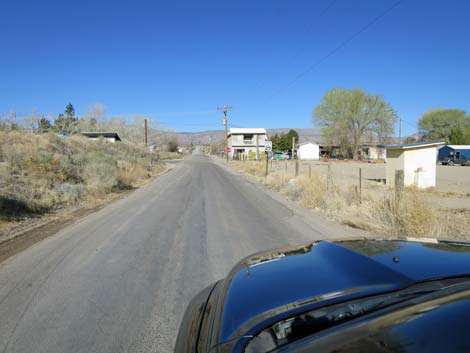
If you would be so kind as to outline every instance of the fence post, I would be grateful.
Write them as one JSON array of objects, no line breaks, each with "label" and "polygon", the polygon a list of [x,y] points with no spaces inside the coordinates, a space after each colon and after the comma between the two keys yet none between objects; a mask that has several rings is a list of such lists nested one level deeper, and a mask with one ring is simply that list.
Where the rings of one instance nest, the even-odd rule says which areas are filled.
[{"label": "fence post", "polygon": [[404,171],[402,170],[396,170],[395,173],[395,200],[398,201],[400,200],[403,192],[404,184]]},{"label": "fence post", "polygon": [[330,186],[331,170],[331,166],[328,162],[327,166],[328,170],[327,168],[327,195],[330,191]]},{"label": "fence post", "polygon": [[362,202],[362,168],[359,168],[359,200],[361,204]]},{"label": "fence post", "polygon": [[295,162],[295,176],[297,177],[299,173],[299,164],[297,159]]},{"label": "fence post", "polygon": [[268,165],[269,161],[268,158],[268,154],[266,151],[266,159],[265,174],[266,178],[268,175]]}]

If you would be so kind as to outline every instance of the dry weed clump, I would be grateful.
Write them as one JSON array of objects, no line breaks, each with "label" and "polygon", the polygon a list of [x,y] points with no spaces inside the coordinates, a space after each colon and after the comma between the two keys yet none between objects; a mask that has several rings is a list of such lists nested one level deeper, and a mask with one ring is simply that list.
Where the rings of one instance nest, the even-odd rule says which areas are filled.
[{"label": "dry weed clump", "polygon": [[258,161],[234,161],[230,162],[230,164],[234,168],[239,171],[256,177],[260,177],[265,175],[265,164]]},{"label": "dry weed clump", "polygon": [[181,159],[183,156],[183,154],[178,152],[171,152],[161,151],[163,152],[159,152],[157,156],[160,160],[166,160],[177,159]]},{"label": "dry weed clump", "polygon": [[266,185],[272,189],[279,192],[285,193],[287,188],[287,185],[292,176],[287,173],[283,172],[278,172],[280,173],[272,174],[268,174],[268,175],[265,181]]},{"label": "dry weed clump", "polygon": [[327,198],[327,184],[325,178],[316,174],[315,174],[310,177],[303,175],[297,178],[298,183],[302,190],[299,202],[302,207],[309,208],[320,208],[325,206],[325,202]]},{"label": "dry weed clump", "polygon": [[357,228],[369,230],[379,234],[398,236],[439,236],[439,229],[437,219],[437,214],[430,201],[429,196],[413,188],[409,189],[407,188],[399,198],[390,190],[384,190],[384,194],[382,198],[365,200],[362,204],[357,204],[345,211],[341,216],[344,223]]},{"label": "dry weed clump", "polygon": [[437,223],[439,227],[439,232],[440,238],[446,239],[448,240],[469,241],[470,237],[470,209],[447,209],[445,210],[437,210]]},{"label": "dry weed clump", "polygon": [[145,166],[138,163],[122,160],[118,162],[118,174],[117,178],[118,184],[125,188],[131,188],[137,184],[139,180],[141,180],[149,176],[149,172]]}]

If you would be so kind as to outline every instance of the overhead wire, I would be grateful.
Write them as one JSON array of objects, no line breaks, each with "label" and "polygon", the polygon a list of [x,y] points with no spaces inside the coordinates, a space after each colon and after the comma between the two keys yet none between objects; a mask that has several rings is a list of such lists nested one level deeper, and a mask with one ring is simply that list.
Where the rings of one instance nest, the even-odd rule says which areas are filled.
[{"label": "overhead wire", "polygon": [[[308,46],[305,44],[299,47],[298,47],[294,54],[287,60],[287,65],[290,64],[296,60],[306,48]],[[338,0],[333,0],[328,3],[326,7],[321,10],[320,13],[314,18],[318,19],[322,18],[333,6],[337,1]],[[310,34],[312,30],[314,22],[316,21],[311,21],[311,24],[305,29],[304,34]],[[253,86],[258,87],[260,87],[264,81],[265,80],[261,79]]]},{"label": "overhead wire", "polygon": [[293,85],[303,77],[324,62],[343,48],[367,30],[371,27],[377,22],[388,14],[401,4],[405,0],[399,0],[394,3],[389,7],[376,16],[364,26],[347,38],[321,58],[317,60],[300,73],[292,80],[287,84],[282,87],[268,98],[272,98],[278,94],[289,88]]}]

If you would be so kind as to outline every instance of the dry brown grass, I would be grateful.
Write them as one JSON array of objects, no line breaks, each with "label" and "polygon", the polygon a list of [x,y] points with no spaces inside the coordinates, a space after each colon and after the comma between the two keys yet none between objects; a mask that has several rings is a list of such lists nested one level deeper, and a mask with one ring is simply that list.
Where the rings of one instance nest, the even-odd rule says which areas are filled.
[{"label": "dry brown grass", "polygon": [[265,174],[265,164],[261,162],[255,161],[233,161],[229,163],[233,168],[241,172],[243,172],[253,176],[260,177],[264,176]]},{"label": "dry brown grass", "polygon": [[0,147],[2,168],[0,168],[0,219],[9,220],[42,213],[76,203],[86,198],[100,198],[109,193],[121,189],[128,189],[134,187],[160,170],[162,165],[154,156],[147,154],[142,147],[129,143],[109,143],[105,141],[90,141],[81,136],[59,137],[53,134],[29,134],[13,131],[0,131]]},{"label": "dry brown grass", "polygon": [[415,189],[406,189],[398,200],[392,191],[385,189],[383,197],[377,200],[367,199],[360,203],[354,204],[344,209],[338,216],[344,223],[357,228],[369,230],[379,234],[384,234],[398,236],[441,236],[437,220],[437,213],[429,200],[429,196]]},{"label": "dry brown grass", "polygon": [[[259,178],[270,188],[286,195],[298,202],[301,207],[319,210],[327,216],[349,226],[370,231],[376,234],[394,236],[410,236],[431,237],[466,240],[470,240],[470,211],[454,212],[443,212],[436,209],[431,201],[432,194],[428,190],[422,191],[415,188],[405,188],[401,197],[397,198],[393,190],[381,184],[376,184],[360,197],[356,184],[343,180],[337,183],[333,180],[326,181],[326,175],[312,173],[311,177],[302,174],[296,178],[283,171],[270,172],[267,178]],[[257,177],[264,176],[264,163],[250,162],[236,162],[230,164],[240,171]]]},{"label": "dry brown grass", "polygon": [[292,177],[287,173],[283,172],[278,172],[280,173],[272,174],[268,174],[268,176],[265,181],[265,184],[271,188],[272,189],[279,192],[286,192],[285,188],[286,188],[289,181]]},{"label": "dry brown grass", "polygon": [[302,207],[309,208],[319,208],[324,207],[327,197],[327,185],[326,180],[322,177],[316,174],[315,174],[310,177],[303,175],[298,178],[298,183],[302,191],[299,202]]},{"label": "dry brown grass", "polygon": [[165,160],[180,159],[184,157],[184,154],[176,152],[172,152],[162,151],[163,152],[159,152],[157,155],[160,160]]}]

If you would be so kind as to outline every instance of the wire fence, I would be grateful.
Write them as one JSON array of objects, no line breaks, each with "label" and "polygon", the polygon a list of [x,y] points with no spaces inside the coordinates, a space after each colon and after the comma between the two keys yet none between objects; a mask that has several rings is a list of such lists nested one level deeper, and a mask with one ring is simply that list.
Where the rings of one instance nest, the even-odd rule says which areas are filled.
[{"label": "wire fence", "polygon": [[281,180],[288,180],[301,177],[312,178],[312,182],[321,182],[325,184],[326,189],[337,188],[354,190],[360,198],[366,196],[376,198],[381,196],[385,191],[386,171],[384,163],[367,163],[355,161],[313,161],[291,160],[263,160],[259,161],[232,161],[250,174],[261,177],[269,175],[270,179],[277,178]]}]

